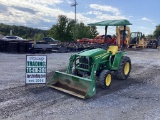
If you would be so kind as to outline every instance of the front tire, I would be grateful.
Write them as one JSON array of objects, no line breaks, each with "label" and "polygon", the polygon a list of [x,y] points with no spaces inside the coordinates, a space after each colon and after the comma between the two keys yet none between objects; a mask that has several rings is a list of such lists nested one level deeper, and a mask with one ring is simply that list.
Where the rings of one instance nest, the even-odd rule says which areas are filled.
[{"label": "front tire", "polygon": [[103,70],[100,75],[99,79],[99,83],[102,88],[109,88],[111,84],[112,76],[110,71],[108,70]]},{"label": "front tire", "polygon": [[123,56],[120,63],[119,68],[117,72],[117,76],[115,76],[119,79],[123,80],[127,79],[130,73],[131,69],[131,61],[129,57],[125,56]]}]

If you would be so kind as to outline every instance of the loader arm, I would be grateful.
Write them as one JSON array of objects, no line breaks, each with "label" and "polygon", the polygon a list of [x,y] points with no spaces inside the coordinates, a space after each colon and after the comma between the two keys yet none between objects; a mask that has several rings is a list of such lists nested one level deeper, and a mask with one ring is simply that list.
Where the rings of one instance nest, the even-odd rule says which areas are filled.
[{"label": "loader arm", "polygon": [[76,59],[77,55],[75,54],[76,55],[72,55],[69,60],[69,62],[66,73],[71,74],[71,70]]}]

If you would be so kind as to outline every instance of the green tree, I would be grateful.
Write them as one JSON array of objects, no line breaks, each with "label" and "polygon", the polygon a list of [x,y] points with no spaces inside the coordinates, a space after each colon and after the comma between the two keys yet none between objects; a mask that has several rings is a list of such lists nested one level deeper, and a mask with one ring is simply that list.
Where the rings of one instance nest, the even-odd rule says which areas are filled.
[{"label": "green tree", "polygon": [[145,38],[145,34],[142,34],[142,37]]},{"label": "green tree", "polygon": [[44,34],[42,33],[38,33],[40,34],[36,34],[35,33],[34,38],[35,41],[39,41],[43,40],[44,36]]},{"label": "green tree", "polygon": [[154,32],[154,37],[158,38],[160,35],[160,25],[156,26],[156,28]]},{"label": "green tree", "polygon": [[92,38],[96,37],[99,33],[98,34],[97,27],[95,26],[91,26],[90,28],[91,36]]},{"label": "green tree", "polygon": [[73,40],[72,35],[73,32],[72,29],[74,27],[75,23],[75,21],[67,18],[67,17],[63,15],[59,15],[61,16],[58,16],[58,23],[52,26],[52,27],[49,31],[49,36],[50,36],[58,40],[63,41],[69,41]]},{"label": "green tree", "polygon": [[72,41],[78,39],[84,38],[84,37],[88,38],[92,38],[98,35],[97,28],[94,26],[87,26],[83,23],[82,22],[80,23],[75,23],[75,21],[71,19],[69,19],[65,16],[64,15],[60,15],[58,18],[58,20],[57,24],[53,25],[51,29],[48,31],[48,35],[47,36],[53,37],[55,39],[62,41]]},{"label": "green tree", "polygon": [[82,23],[77,23],[76,26],[76,34],[77,32],[76,36],[78,39],[85,38],[93,38],[98,35],[97,28],[94,26],[86,26],[84,23],[80,22]]}]

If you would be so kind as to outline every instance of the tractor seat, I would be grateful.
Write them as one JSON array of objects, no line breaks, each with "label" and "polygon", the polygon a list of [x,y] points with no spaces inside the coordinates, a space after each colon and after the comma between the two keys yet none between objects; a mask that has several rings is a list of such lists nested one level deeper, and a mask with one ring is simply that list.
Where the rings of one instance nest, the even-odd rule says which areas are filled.
[{"label": "tractor seat", "polygon": [[111,52],[112,52],[112,55],[115,55],[116,54],[118,50],[118,46],[109,46],[108,50],[106,51]]}]

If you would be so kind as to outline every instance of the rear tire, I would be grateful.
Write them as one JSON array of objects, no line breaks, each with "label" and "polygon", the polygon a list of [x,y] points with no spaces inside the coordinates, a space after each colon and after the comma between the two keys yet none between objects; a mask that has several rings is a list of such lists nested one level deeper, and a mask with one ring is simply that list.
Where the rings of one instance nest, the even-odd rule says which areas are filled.
[{"label": "rear tire", "polygon": [[117,72],[117,73],[116,77],[121,80],[123,80],[127,79],[130,73],[131,69],[131,61],[129,57],[125,56],[123,56],[120,63],[119,68]]},{"label": "rear tire", "polygon": [[103,70],[100,75],[99,79],[99,83],[102,88],[109,88],[111,84],[112,76],[110,71],[108,70]]}]

